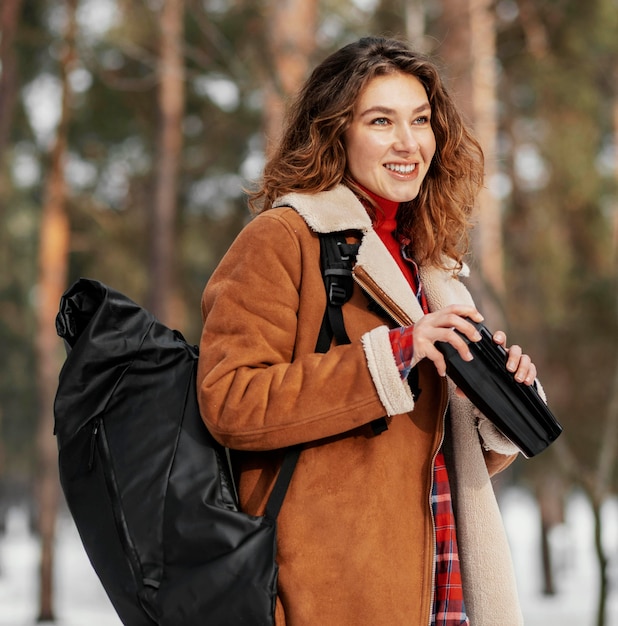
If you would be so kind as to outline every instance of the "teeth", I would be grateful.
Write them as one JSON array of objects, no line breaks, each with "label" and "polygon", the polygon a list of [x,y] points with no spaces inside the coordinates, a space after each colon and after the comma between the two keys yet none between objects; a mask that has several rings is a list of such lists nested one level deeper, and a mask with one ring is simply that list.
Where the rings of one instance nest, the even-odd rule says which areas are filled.
[{"label": "teeth", "polygon": [[408,174],[415,170],[416,164],[401,165],[397,164],[386,164],[385,167],[390,170],[399,173],[404,174]]}]

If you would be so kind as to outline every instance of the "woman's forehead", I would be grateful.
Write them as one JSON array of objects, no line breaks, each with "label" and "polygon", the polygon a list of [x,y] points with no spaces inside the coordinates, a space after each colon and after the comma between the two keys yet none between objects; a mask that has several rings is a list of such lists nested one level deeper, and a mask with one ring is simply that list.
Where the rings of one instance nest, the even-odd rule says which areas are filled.
[{"label": "woman's forehead", "polygon": [[377,108],[387,109],[395,103],[400,104],[404,102],[412,109],[425,107],[429,102],[425,88],[421,81],[415,75],[402,72],[374,76],[360,90],[355,103],[355,110],[362,113],[362,109]]}]

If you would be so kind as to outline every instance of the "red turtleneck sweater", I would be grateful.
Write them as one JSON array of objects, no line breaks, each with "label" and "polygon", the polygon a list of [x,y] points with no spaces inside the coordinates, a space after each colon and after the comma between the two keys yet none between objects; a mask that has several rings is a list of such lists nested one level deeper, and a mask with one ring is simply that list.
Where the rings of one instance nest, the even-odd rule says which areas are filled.
[{"label": "red turtleneck sweater", "polygon": [[[373,224],[374,229],[391,254],[416,295],[424,312],[428,313],[428,305],[421,284],[418,268],[415,262],[404,255],[402,244],[396,232],[397,228],[396,216],[399,206],[398,202],[385,199],[365,189],[363,190],[373,199],[379,208]],[[413,327],[393,329],[389,335],[392,347],[402,379],[406,379],[410,371],[413,354]]]}]

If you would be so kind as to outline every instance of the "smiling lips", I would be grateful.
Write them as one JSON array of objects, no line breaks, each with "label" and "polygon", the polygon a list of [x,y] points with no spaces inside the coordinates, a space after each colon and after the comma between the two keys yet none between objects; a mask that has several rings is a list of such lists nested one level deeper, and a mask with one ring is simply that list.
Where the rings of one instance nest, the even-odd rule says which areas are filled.
[{"label": "smiling lips", "polygon": [[385,168],[393,172],[400,174],[409,174],[415,171],[417,163],[403,165],[399,164],[393,164],[389,163],[384,165]]}]

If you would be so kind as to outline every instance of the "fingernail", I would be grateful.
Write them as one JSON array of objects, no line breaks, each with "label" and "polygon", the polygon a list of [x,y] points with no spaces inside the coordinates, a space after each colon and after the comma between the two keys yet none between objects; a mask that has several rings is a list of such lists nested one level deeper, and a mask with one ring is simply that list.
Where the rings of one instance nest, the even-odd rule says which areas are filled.
[{"label": "fingernail", "polygon": [[474,358],[471,352],[468,351],[465,357],[466,362],[467,361],[471,361]]}]

